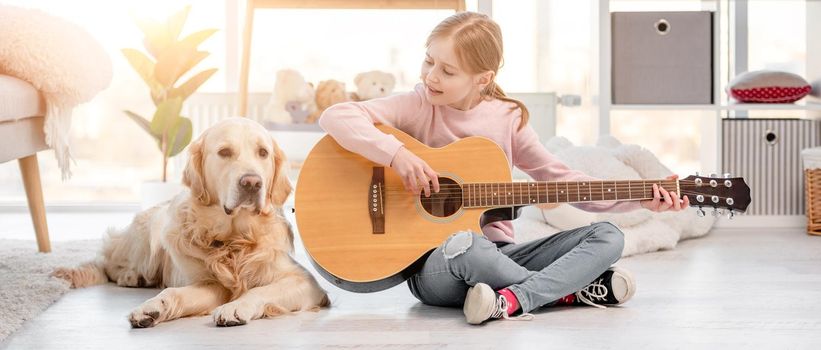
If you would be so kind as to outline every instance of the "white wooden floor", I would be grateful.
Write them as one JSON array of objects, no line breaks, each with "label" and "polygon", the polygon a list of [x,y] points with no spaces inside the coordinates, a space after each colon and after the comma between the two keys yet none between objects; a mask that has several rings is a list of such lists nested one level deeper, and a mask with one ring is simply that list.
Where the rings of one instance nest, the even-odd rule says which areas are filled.
[{"label": "white wooden floor", "polygon": [[[432,307],[418,303],[403,285],[376,294],[354,294],[335,288],[322,281],[331,296],[333,307],[319,312],[254,321],[242,327],[216,328],[209,317],[191,318],[164,323],[149,329],[131,329],[125,317],[131,309],[159,291],[148,289],[129,289],[108,285],[78,290],[69,293],[1,345],[1,349],[141,349],[164,348],[182,349],[321,348],[548,348],[733,349],[767,348],[772,349],[821,348],[821,237],[809,237],[801,230],[755,230],[721,229],[704,238],[681,243],[676,250],[649,254],[623,260],[618,264],[633,270],[638,282],[638,291],[633,300],[622,307],[601,310],[587,307],[543,309],[532,322],[495,321],[481,326],[469,326],[464,322],[461,310]],[[105,215],[100,226],[119,225],[130,216]],[[26,226],[27,217],[2,214],[2,222]],[[69,216],[81,221],[79,214],[64,214],[66,218],[50,214],[50,221],[71,223]],[[73,232],[71,239],[99,237],[99,232]],[[305,254],[298,248],[298,260],[305,263]]]}]

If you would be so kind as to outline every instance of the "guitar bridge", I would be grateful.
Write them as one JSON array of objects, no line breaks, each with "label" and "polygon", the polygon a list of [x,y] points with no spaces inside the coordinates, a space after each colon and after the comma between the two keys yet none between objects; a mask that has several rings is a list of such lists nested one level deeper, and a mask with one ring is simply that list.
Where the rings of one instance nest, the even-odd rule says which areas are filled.
[{"label": "guitar bridge", "polygon": [[368,208],[372,224],[372,229],[374,234],[385,234],[384,221],[384,192],[385,188],[384,173],[384,167],[374,167],[370,186],[368,189]]}]

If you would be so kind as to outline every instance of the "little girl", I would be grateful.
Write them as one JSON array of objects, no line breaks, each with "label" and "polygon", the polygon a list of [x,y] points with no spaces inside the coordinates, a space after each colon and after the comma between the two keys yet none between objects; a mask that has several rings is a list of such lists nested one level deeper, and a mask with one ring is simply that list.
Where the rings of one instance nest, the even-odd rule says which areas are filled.
[{"label": "little girl", "polygon": [[[381,123],[395,127],[432,147],[441,147],[467,136],[482,136],[493,140],[503,149],[511,163],[538,181],[557,180],[597,180],[578,171],[571,170],[547,151],[540,143],[537,134],[527,123],[529,111],[521,102],[508,97],[494,81],[503,57],[501,30],[498,25],[484,14],[461,12],[447,18],[434,28],[426,43],[427,52],[421,69],[421,83],[411,92],[368,101],[337,104],[323,112],[319,123],[341,146],[372,161],[392,168],[402,179],[407,190],[416,195],[440,191],[437,173],[393,136],[380,132],[373,123]],[[635,280],[625,268],[609,267],[620,258],[624,243],[623,233],[611,223],[600,222],[522,244],[515,244],[511,221],[497,221],[482,227],[483,237],[470,232],[459,232],[452,235],[428,257],[420,271],[407,281],[412,294],[424,304],[462,307],[468,324],[479,324],[490,319],[532,319],[531,310],[548,305],[587,304],[598,307],[625,303],[635,292]],[[681,210],[689,205],[687,198],[682,201],[677,193],[654,186],[654,199],[638,202],[613,202],[577,203],[572,205],[588,211],[626,212],[643,207],[652,211]]]}]

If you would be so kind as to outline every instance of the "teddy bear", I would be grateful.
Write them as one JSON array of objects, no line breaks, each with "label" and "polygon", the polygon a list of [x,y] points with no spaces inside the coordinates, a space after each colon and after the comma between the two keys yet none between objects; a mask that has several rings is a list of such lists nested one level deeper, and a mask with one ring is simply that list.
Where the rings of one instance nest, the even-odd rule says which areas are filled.
[{"label": "teddy bear", "polygon": [[293,100],[286,102],[285,109],[291,116],[291,121],[295,124],[300,124],[307,123],[308,117],[311,112],[306,108],[306,104],[301,102]]},{"label": "teddy bear", "polygon": [[264,121],[282,124],[299,123],[304,122],[312,114],[316,111],[315,96],[315,92],[312,84],[308,83],[298,71],[291,69],[285,69],[277,71],[275,85],[273,93],[265,109]]},{"label": "teddy bear", "polygon": [[388,96],[393,90],[395,86],[395,78],[391,73],[376,70],[360,73],[356,76],[354,80],[356,87],[356,92],[351,95],[354,101],[363,101]]},{"label": "teddy bear", "polygon": [[[673,249],[680,240],[707,235],[716,220],[710,215],[699,218],[694,207],[678,212],[669,212],[655,213],[645,209],[621,213],[591,213],[569,205],[541,205],[525,207],[514,224],[517,234],[517,242],[523,242],[566,230],[588,225],[594,222],[609,221],[621,229],[625,236],[624,256],[628,256],[660,250]],[[596,146],[575,146],[564,137],[554,137],[544,143],[547,149],[571,168],[601,179],[624,180],[653,179],[663,179],[673,173],[650,151],[637,145],[623,144],[612,136],[602,136]]]},{"label": "teddy bear", "polygon": [[335,80],[325,80],[320,82],[317,86],[315,94],[315,102],[316,110],[308,116],[306,123],[316,123],[323,111],[336,103],[351,101],[351,96],[346,92],[345,83]]}]

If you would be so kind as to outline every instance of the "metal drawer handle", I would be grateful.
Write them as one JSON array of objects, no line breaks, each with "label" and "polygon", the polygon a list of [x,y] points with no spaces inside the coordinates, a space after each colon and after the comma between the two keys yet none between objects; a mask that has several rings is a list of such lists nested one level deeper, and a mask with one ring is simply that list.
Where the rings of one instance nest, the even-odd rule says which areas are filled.
[{"label": "metal drawer handle", "polygon": [[778,142],[778,138],[776,134],[771,130],[767,130],[764,136],[764,137],[766,141],[770,146],[774,145]]},{"label": "metal drawer handle", "polygon": [[655,28],[658,34],[663,35],[667,35],[669,32],[671,27],[669,23],[666,19],[659,19],[654,25]]}]

